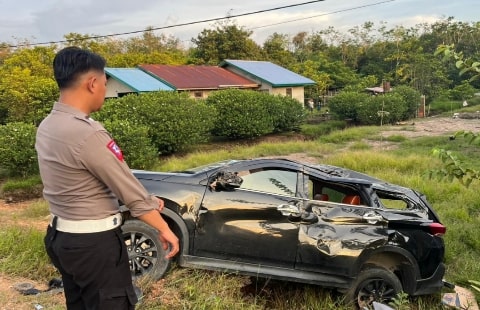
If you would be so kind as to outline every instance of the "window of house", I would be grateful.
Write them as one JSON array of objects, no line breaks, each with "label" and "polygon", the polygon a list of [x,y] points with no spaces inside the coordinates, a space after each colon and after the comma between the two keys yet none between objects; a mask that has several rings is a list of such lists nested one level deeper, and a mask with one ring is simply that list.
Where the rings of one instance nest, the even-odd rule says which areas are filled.
[{"label": "window of house", "polygon": [[286,96],[288,96],[288,97],[292,98],[292,88],[286,88]]},{"label": "window of house", "polygon": [[199,91],[195,91],[197,92],[194,92],[194,97],[197,98],[203,98],[203,92]]}]

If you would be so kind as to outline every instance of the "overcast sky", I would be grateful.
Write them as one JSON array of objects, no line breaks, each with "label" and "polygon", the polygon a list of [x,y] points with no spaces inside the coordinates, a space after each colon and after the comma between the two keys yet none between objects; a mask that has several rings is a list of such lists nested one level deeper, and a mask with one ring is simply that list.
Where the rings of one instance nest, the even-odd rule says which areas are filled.
[{"label": "overcast sky", "polygon": [[[149,26],[157,28],[266,10],[313,1],[303,0],[249,0],[235,1],[213,0],[83,0],[0,0],[0,42],[15,44],[26,39],[31,43],[58,41],[64,39],[64,35],[72,32],[89,35],[105,35],[143,30]],[[253,31],[251,38],[261,44],[269,36],[275,32],[290,35],[294,35],[300,31],[317,31],[330,27],[343,31],[362,24],[367,21],[371,21],[378,25],[381,21],[386,22],[389,29],[397,25],[410,26],[425,22],[429,23],[451,16],[457,21],[469,22],[480,21],[478,4],[477,0],[326,0],[283,9],[275,10],[257,14],[234,18],[237,24]],[[212,27],[213,21],[189,26],[175,27],[156,31],[157,34],[164,33],[178,37],[188,48],[192,38],[196,37],[203,29]]]}]

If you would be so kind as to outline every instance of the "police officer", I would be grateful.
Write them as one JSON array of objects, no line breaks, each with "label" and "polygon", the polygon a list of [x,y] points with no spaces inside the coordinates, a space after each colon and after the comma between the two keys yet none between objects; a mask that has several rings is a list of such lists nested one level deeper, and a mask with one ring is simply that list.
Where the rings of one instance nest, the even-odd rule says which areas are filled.
[{"label": "police officer", "polygon": [[60,95],[51,112],[40,124],[37,132],[36,145],[41,176],[44,187],[44,197],[48,201],[52,217],[45,239],[46,250],[53,263],[61,273],[64,286],[67,309],[134,309],[137,300],[133,287],[129,267],[127,250],[122,237],[118,199],[130,209],[131,214],[157,229],[165,250],[170,249],[166,257],[171,259],[179,250],[179,241],[160,214],[164,202],[147,193],[145,189],[133,175],[123,159],[121,150],[101,124],[91,119],[89,114],[102,108],[106,91],[105,60],[97,54],[75,47],[67,47],[57,53],[53,62],[54,75],[60,91]]}]

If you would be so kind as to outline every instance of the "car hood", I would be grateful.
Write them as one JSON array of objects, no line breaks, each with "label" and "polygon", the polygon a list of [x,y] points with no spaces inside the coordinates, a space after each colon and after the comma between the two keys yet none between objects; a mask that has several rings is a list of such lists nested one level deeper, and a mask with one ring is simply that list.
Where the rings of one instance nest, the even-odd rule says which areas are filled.
[{"label": "car hood", "polygon": [[158,172],[142,170],[132,170],[132,172],[137,179],[149,180],[153,180],[158,181],[164,180],[174,176],[178,176],[179,174],[180,173],[164,172]]}]

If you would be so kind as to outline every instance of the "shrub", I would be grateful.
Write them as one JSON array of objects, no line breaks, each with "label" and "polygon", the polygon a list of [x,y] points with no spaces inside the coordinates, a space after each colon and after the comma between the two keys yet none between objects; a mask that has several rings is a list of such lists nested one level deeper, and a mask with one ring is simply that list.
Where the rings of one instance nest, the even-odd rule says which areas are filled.
[{"label": "shrub", "polygon": [[402,85],[393,88],[393,93],[398,94],[402,97],[405,103],[406,107],[405,113],[401,117],[402,120],[406,120],[415,117],[418,108],[420,104],[421,96],[420,92],[408,86]]},{"label": "shrub", "polygon": [[467,81],[461,81],[463,82],[459,85],[455,86],[454,88],[449,91],[449,97],[454,100],[461,100],[461,101],[473,98],[475,93],[477,90]]},{"label": "shrub", "polygon": [[217,136],[221,136],[233,139],[242,138],[253,138],[268,134],[274,131],[274,116],[270,113],[272,111],[264,101],[266,97],[256,92],[243,90],[230,89],[214,92],[207,99],[207,104],[214,107],[219,116],[214,123],[214,127],[212,131],[213,135]]},{"label": "shrub", "polygon": [[35,141],[36,129],[35,125],[18,122],[15,122],[4,125],[0,125],[0,169],[8,176],[25,176],[38,173],[38,166],[35,148]]},{"label": "shrub", "polygon": [[[159,153],[166,154],[184,150],[191,146],[208,140],[210,131],[213,127],[213,121],[215,117],[215,110],[206,105],[204,101],[197,101],[188,97],[186,93],[181,93],[161,91],[137,95],[130,95],[117,99],[107,101],[101,111],[97,113],[96,117],[103,123],[109,120],[113,126],[110,130],[115,130],[113,127],[121,123],[120,121],[129,120],[130,126],[148,128],[148,137],[153,145]],[[134,146],[130,147],[126,145],[132,138],[124,139],[122,148],[137,152]],[[134,155],[130,156],[139,156],[138,154]]]},{"label": "shrub", "polygon": [[143,125],[133,125],[129,120],[106,120],[104,124],[105,128],[111,133],[116,142],[122,150],[125,160],[131,169],[148,169],[152,167],[158,157],[158,153],[156,147],[153,146],[148,134],[149,128]]},{"label": "shrub", "polygon": [[358,119],[362,125],[379,125],[388,123],[392,124],[405,119],[402,118],[407,114],[407,107],[403,98],[399,94],[391,93],[387,93],[389,94],[374,96],[370,96],[367,100],[357,107],[357,115]]},{"label": "shrub", "polygon": [[357,123],[364,125],[376,125],[396,122],[407,119],[414,115],[417,107],[417,103],[416,99],[418,95],[417,91],[412,90],[407,87],[399,87],[398,91],[375,96],[369,95],[365,93],[360,93],[352,91],[344,91],[329,100],[330,109],[339,119],[349,119]]},{"label": "shrub", "polygon": [[263,101],[262,102],[267,105],[271,115],[273,119],[274,132],[283,132],[296,131],[300,130],[300,125],[303,124],[307,115],[302,105],[296,100],[292,98],[278,95],[274,96],[264,93],[258,93],[258,95],[262,96]]},{"label": "shrub", "polygon": [[358,108],[360,107],[369,99],[370,95],[364,93],[360,93],[353,91],[343,91],[329,100],[329,105],[330,111],[334,114],[340,119],[350,119],[355,122],[358,120]]}]

